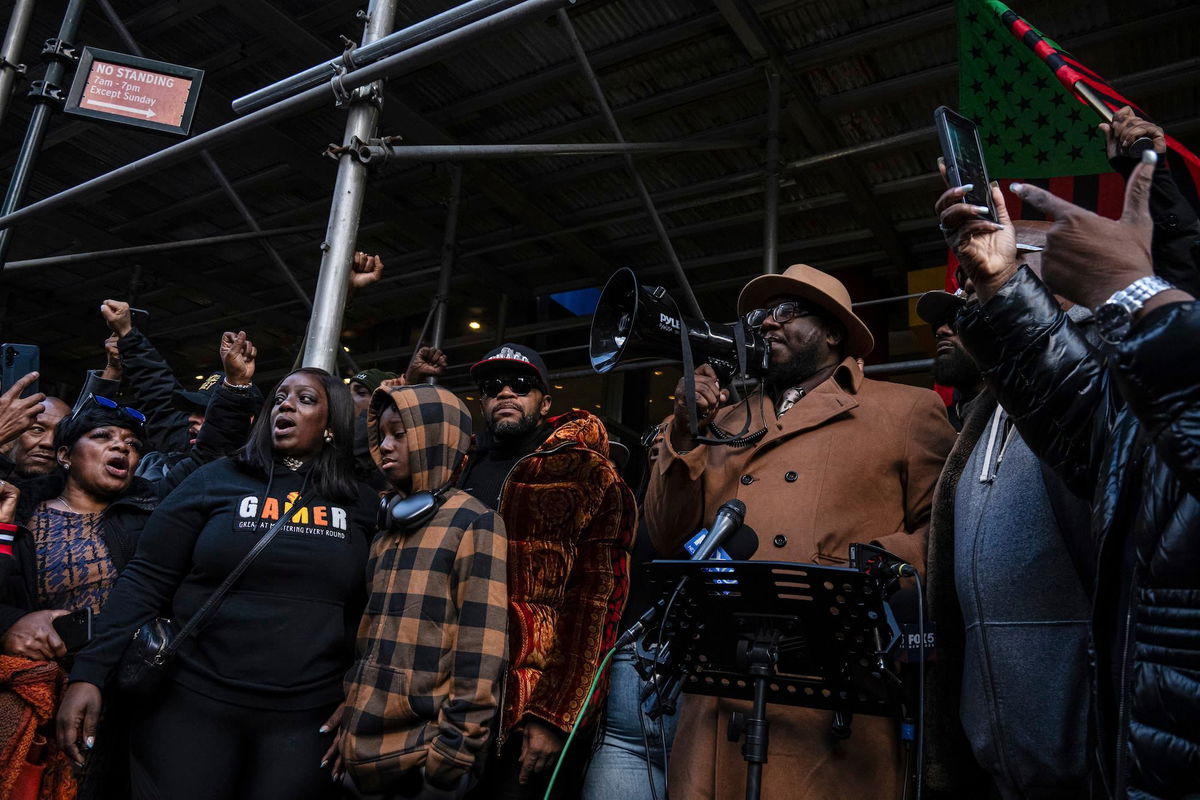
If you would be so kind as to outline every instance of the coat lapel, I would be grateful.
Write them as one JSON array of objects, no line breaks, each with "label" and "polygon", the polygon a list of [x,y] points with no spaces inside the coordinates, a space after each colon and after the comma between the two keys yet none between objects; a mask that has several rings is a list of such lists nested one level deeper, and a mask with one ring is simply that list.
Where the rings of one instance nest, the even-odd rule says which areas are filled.
[{"label": "coat lapel", "polygon": [[[764,412],[767,418],[767,432],[760,446],[818,427],[838,416],[857,408],[859,404],[854,396],[863,378],[861,371],[854,359],[846,358],[830,378],[819,385],[801,399],[781,417],[775,418],[774,405],[768,396],[763,398]],[[752,400],[757,408],[757,399],[752,396]]]}]

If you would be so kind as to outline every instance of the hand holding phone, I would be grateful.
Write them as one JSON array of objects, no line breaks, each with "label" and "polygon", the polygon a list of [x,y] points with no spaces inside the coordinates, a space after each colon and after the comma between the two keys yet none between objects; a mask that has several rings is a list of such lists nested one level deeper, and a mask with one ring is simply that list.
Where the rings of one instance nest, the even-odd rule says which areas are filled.
[{"label": "hand holding phone", "polygon": [[[8,392],[22,377],[39,370],[40,352],[37,345],[5,343],[0,346],[0,391]],[[20,394],[21,399],[39,393],[38,383],[36,379],[25,385]]]},{"label": "hand holding phone", "polygon": [[967,185],[973,186],[963,197],[962,202],[987,209],[987,213],[981,213],[980,217],[993,222],[999,222],[992,199],[989,178],[977,126],[973,121],[956,113],[945,106],[940,106],[935,111],[935,123],[951,188]]},{"label": "hand holding phone", "polygon": [[53,620],[52,624],[67,649],[68,653],[74,653],[86,646],[92,640],[93,613],[89,606],[59,617]]}]

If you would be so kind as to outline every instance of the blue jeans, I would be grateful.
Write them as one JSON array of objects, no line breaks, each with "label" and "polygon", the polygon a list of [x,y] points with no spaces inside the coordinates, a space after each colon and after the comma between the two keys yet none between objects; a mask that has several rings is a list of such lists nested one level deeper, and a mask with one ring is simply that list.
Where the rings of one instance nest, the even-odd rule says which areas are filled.
[{"label": "blue jeans", "polygon": [[[665,742],[660,732],[659,721],[650,719],[646,712],[653,706],[655,699],[652,693],[639,709],[639,697],[645,683],[637,673],[632,645],[617,652],[612,660],[610,672],[611,682],[600,746],[594,754],[587,772],[581,800],[652,800],[647,764],[652,775],[659,800],[665,799],[666,780],[663,748],[669,749],[675,734],[676,715],[664,716],[662,720]],[[648,753],[642,734],[643,723],[649,747]]]}]

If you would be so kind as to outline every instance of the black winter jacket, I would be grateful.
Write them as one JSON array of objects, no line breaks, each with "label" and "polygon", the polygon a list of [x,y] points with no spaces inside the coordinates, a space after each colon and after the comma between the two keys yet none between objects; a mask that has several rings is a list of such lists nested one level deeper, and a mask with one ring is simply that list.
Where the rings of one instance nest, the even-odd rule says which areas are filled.
[{"label": "black winter jacket", "polygon": [[[968,305],[958,317],[963,341],[982,369],[988,385],[1012,416],[1025,441],[1080,495],[1093,497],[1092,525],[1085,541],[1072,543],[1074,551],[1086,553],[1094,565],[1092,657],[1098,742],[1096,771],[1110,797],[1162,800],[1200,793],[1196,720],[1200,718],[1200,351],[1200,302],[1172,304],[1144,317],[1124,342],[1101,353],[1092,348],[1031,271],[1024,267],[989,303]],[[1030,591],[1053,591],[1053,587],[1030,587]]]}]

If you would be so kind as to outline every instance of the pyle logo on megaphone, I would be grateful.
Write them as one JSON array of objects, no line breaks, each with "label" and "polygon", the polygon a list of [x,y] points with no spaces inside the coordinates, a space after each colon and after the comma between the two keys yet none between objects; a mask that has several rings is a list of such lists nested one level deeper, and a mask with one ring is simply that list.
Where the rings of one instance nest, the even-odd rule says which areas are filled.
[{"label": "pyle logo on megaphone", "polygon": [[678,333],[680,329],[680,321],[666,314],[659,312],[659,325],[661,329],[667,332],[673,332]]}]

